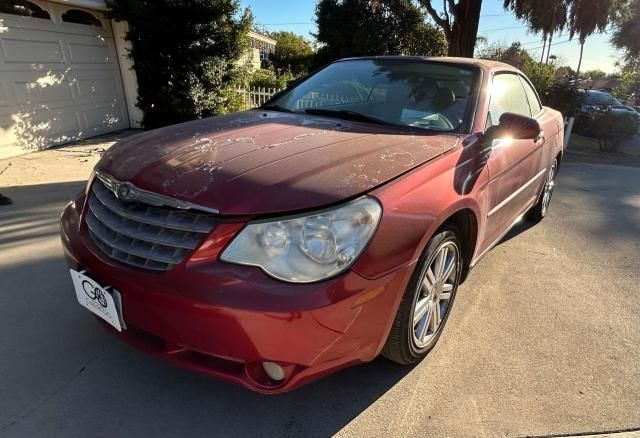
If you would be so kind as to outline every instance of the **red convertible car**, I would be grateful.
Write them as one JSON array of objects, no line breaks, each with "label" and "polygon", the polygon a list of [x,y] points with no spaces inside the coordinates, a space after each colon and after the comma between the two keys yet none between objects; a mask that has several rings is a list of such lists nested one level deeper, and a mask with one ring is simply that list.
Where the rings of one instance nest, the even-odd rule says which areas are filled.
[{"label": "red convertible car", "polygon": [[296,82],[258,109],[170,126],[125,139],[105,153],[84,190],[66,208],[61,219],[63,245],[79,303],[98,316],[110,331],[137,347],[169,361],[267,394],[289,390],[345,367],[373,360],[379,354],[404,365],[419,362],[434,347],[445,325],[459,285],[469,271],[523,215],[537,222],[546,215],[563,151],[563,119],[559,112],[543,106],[529,80],[520,71],[501,63],[470,59],[405,57],[370,57],[339,60]]}]

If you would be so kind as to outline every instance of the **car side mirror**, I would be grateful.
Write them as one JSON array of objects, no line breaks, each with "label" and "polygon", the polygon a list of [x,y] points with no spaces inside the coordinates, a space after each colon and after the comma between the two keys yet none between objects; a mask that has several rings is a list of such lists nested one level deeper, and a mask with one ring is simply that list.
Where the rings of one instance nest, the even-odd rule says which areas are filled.
[{"label": "car side mirror", "polygon": [[486,133],[488,135],[494,139],[501,138],[524,139],[530,139],[534,140],[540,136],[541,128],[537,120],[533,118],[513,113],[503,113],[499,120],[499,124],[488,129]]}]

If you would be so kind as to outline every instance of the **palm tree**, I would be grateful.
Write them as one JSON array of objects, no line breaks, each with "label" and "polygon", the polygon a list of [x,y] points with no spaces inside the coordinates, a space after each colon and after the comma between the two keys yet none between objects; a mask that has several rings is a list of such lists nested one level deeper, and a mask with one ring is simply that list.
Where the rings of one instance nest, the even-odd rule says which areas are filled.
[{"label": "palm tree", "polygon": [[584,39],[581,38],[580,41],[580,51],[578,65],[576,71],[576,78],[580,77],[579,76],[582,62],[583,56],[584,45],[586,38]]},{"label": "palm tree", "polygon": [[540,63],[542,63],[544,58],[545,51],[547,44],[547,34],[543,32],[543,43],[541,56],[540,61]]},{"label": "palm tree", "polygon": [[[513,11],[517,18],[528,23],[529,30],[535,33],[542,33],[543,37],[543,46],[539,63],[548,62],[554,33],[563,30],[567,23],[567,7],[565,2],[570,0],[558,1],[560,0],[504,0],[504,8]],[[545,60],[545,49],[546,50],[546,62]]]},{"label": "palm tree", "polygon": [[580,54],[576,74],[576,78],[579,75],[583,57],[584,45],[587,37],[597,32],[604,32],[611,17],[612,7],[617,0],[570,0],[569,11],[569,20],[570,40],[573,36],[578,35],[580,44]]}]

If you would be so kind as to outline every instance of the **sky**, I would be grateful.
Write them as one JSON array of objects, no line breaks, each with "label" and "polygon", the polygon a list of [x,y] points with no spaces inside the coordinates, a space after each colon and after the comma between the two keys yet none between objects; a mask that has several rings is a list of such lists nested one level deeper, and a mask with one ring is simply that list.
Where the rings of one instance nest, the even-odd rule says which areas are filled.
[{"label": "sky", "polygon": [[[311,35],[315,30],[314,15],[316,0],[241,0],[242,7],[250,7],[255,17],[255,21],[270,31],[285,30],[299,34],[309,39],[314,39]],[[542,37],[527,32],[526,26],[517,20],[513,14],[505,12],[502,6],[504,0],[483,0],[481,16],[478,34],[487,38],[489,44],[498,43],[509,45],[514,41],[520,41],[531,54],[540,57],[542,48]],[[615,62],[621,56],[609,43],[609,34],[596,34],[588,38],[585,44],[582,71],[594,69],[599,69],[609,73],[616,71]],[[555,35],[550,54],[558,56],[558,63],[562,65],[568,65],[575,69],[577,67],[580,47],[577,38],[569,42],[568,33]]]}]

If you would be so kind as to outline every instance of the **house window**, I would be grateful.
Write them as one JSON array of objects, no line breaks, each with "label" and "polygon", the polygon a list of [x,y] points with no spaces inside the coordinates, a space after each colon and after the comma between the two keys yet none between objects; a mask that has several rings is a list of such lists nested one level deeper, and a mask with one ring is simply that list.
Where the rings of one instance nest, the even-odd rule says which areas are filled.
[{"label": "house window", "polygon": [[102,27],[102,24],[100,20],[90,13],[82,10],[74,9],[70,9],[65,12],[62,16],[62,21],[66,22],[79,24],[93,26]]},{"label": "house window", "polygon": [[44,19],[50,20],[50,15],[44,10],[37,5],[31,2],[23,0],[0,0],[0,13],[10,14],[23,16]]}]

